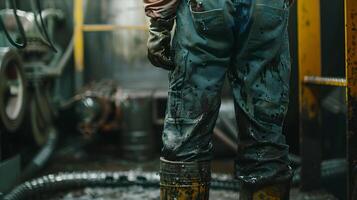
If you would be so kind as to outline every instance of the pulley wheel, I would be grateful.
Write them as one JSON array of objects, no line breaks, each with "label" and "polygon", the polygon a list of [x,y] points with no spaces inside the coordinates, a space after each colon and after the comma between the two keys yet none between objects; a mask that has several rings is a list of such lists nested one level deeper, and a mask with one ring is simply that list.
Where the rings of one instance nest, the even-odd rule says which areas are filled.
[{"label": "pulley wheel", "polygon": [[24,117],[27,104],[27,93],[26,80],[24,74],[23,67],[20,56],[16,52],[16,51],[9,48],[0,48],[0,126],[2,130],[6,130],[8,132],[16,132],[22,124]]}]

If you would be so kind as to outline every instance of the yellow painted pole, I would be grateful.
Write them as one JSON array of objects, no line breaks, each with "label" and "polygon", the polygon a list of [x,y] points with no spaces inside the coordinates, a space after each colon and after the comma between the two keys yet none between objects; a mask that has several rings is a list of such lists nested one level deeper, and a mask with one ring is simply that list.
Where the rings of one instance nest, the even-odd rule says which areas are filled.
[{"label": "yellow painted pole", "polygon": [[319,129],[319,99],[318,92],[311,87],[304,83],[305,76],[314,76],[321,77],[321,33],[320,0],[297,0],[298,12],[298,43],[299,79],[299,95],[300,127],[300,145],[302,160],[302,167],[301,174],[302,182],[301,189],[304,191],[319,189],[321,185],[321,174],[320,170],[321,160],[321,135]]},{"label": "yellow painted pole", "polygon": [[309,117],[313,117],[317,114],[315,113],[316,108],[314,99],[314,95],[312,91],[304,86],[304,76],[321,76],[321,38],[320,5],[320,0],[297,0],[298,8],[298,40],[299,68],[299,72],[300,94],[300,102],[303,106],[299,108],[305,107],[310,109]]},{"label": "yellow painted pole", "polygon": [[84,25],[82,26],[82,30],[85,32],[102,32],[107,31],[124,30],[130,30],[147,31],[148,29],[149,28],[145,25],[140,26],[128,25],[109,25],[111,24],[106,25],[96,24],[91,24],[89,25]]},{"label": "yellow painted pole", "polygon": [[348,84],[348,88],[352,96],[357,97],[357,1],[355,0],[345,0],[345,54],[346,58],[345,62],[346,66],[346,76]]},{"label": "yellow painted pole", "polygon": [[77,90],[81,88],[83,84],[84,59],[84,39],[83,32],[82,28],[84,20],[83,11],[83,0],[74,0],[74,50],[75,70],[75,89]]},{"label": "yellow painted pole", "polygon": [[347,86],[346,98],[347,106],[348,110],[347,115],[347,157],[349,165],[348,176],[348,199],[353,200],[357,199],[357,0],[345,0],[345,62]]}]

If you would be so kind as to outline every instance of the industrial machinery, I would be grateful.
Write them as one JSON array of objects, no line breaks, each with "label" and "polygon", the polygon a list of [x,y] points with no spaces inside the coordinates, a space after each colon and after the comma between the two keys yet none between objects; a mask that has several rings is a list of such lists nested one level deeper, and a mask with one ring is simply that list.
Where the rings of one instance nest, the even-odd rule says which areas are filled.
[{"label": "industrial machinery", "polygon": [[103,132],[118,131],[121,118],[121,109],[120,104],[121,90],[119,86],[115,82],[111,81],[101,81],[103,82],[92,83],[87,86],[83,88],[73,97],[61,106],[61,110],[71,110],[75,115],[76,124],[78,131],[86,137],[91,137],[95,134],[99,132]]},{"label": "industrial machinery", "polygon": [[[51,9],[42,9],[40,1],[33,1],[33,11],[27,11],[19,10],[15,1],[7,1],[11,8],[0,10],[0,25],[2,30],[1,39],[2,46],[8,46],[0,48],[0,127],[1,133],[0,154],[0,174],[5,177],[0,184],[0,192],[6,191],[20,178],[27,178],[29,174],[33,173],[41,167],[48,159],[57,141],[57,132],[53,125],[55,113],[54,107],[51,104],[50,94],[56,77],[60,76],[66,64],[70,57],[72,49],[70,43],[67,53],[63,53],[58,45],[54,44],[51,39],[53,36],[55,28],[59,22],[64,20],[64,15],[61,10]],[[24,161],[20,153],[27,145],[24,146],[19,138],[30,139],[39,147],[43,148],[31,162],[25,162],[27,165],[23,170],[19,167]],[[30,131],[24,127],[30,127]],[[22,175],[19,171],[23,171]]]}]

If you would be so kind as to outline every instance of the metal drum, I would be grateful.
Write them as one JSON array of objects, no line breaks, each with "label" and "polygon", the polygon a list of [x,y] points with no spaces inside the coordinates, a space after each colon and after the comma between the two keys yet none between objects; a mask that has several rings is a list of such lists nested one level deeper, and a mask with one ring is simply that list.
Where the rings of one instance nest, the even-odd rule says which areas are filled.
[{"label": "metal drum", "polygon": [[122,131],[120,137],[120,141],[122,152],[123,158],[128,160],[135,161],[143,161],[148,160],[152,158],[155,150],[154,136],[153,131],[152,96],[152,92],[140,91],[134,91],[132,90],[124,92],[124,98],[121,104],[122,114]]}]

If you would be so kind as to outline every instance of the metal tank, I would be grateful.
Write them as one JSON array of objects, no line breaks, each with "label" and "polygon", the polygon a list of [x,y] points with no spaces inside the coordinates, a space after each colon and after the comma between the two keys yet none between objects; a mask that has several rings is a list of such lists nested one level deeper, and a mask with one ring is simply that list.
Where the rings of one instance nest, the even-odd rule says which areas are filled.
[{"label": "metal tank", "polygon": [[115,31],[87,33],[85,35],[86,46],[85,53],[85,80],[88,82],[104,79],[112,79],[118,82],[123,88],[130,89],[167,89],[167,72],[154,67],[148,62],[147,55],[147,42],[148,32],[144,30],[134,30],[129,28],[133,26],[135,27],[142,26],[143,28],[147,27],[148,21],[144,12],[144,6],[142,0],[91,0],[87,7],[85,23],[90,24],[112,24],[118,26],[122,25],[128,28],[116,29]]},{"label": "metal tank", "polygon": [[155,152],[155,147],[153,127],[153,111],[152,107],[153,103],[152,92],[142,91],[132,91],[126,91],[124,97],[121,104],[122,114],[122,131],[120,137],[120,144],[122,156],[124,159],[132,161],[144,161],[148,160],[152,158]]}]

